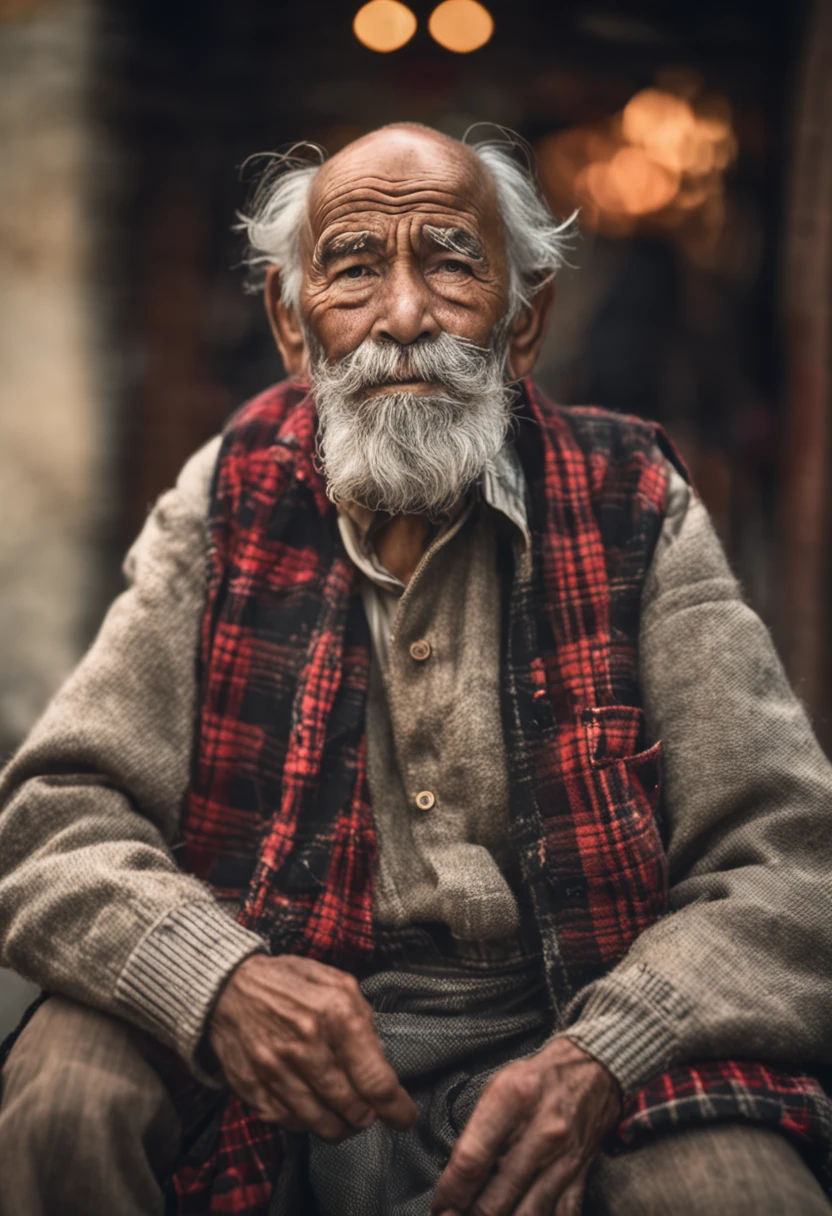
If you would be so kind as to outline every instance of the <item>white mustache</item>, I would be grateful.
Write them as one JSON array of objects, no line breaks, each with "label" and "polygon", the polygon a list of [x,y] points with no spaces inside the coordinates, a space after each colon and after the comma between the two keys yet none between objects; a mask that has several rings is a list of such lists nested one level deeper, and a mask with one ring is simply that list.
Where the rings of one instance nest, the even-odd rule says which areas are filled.
[{"label": "white mustache", "polygon": [[404,348],[395,342],[367,339],[351,353],[335,363],[329,363],[320,357],[315,360],[314,375],[336,385],[345,399],[354,399],[369,389],[389,385],[393,387],[407,381],[420,381],[434,383],[460,399],[469,400],[473,384],[480,386],[486,367],[493,374],[494,350],[484,348],[465,338],[443,333],[434,339],[420,341]]}]

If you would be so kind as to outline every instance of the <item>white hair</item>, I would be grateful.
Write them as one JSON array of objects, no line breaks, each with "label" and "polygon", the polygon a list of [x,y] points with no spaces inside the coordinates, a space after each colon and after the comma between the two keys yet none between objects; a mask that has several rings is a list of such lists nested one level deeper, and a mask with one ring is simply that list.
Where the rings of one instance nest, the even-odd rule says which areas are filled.
[{"label": "white hair", "polygon": [[498,209],[503,228],[509,272],[509,290],[508,315],[512,320],[530,302],[534,294],[552,278],[564,262],[575,215],[560,223],[556,221],[538,187],[531,160],[525,169],[513,158],[511,141],[481,141],[472,147],[487,169],[495,185]]},{"label": "white hair", "polygon": [[[296,144],[288,152],[271,154],[253,195],[248,213],[239,213],[237,229],[247,233],[248,249],[243,261],[249,268],[248,284],[251,290],[257,290],[263,285],[265,267],[278,266],[281,271],[281,298],[297,311],[302,281],[302,238],[308,215],[308,202],[312,184],[326,157],[324,150],[313,144]],[[303,149],[309,149],[318,159],[318,163],[306,161],[298,154]]]},{"label": "white hair", "polygon": [[[518,142],[508,137],[502,140],[481,142],[471,145],[495,184],[498,209],[503,228],[509,274],[508,320],[512,320],[563,264],[575,215],[560,224],[555,220],[538,187],[531,160],[525,169],[513,158]],[[307,207],[311,186],[326,156],[316,145],[296,145],[287,153],[274,155],[255,192],[248,212],[240,213],[238,228],[247,234],[248,250],[243,262],[249,267],[249,284],[254,291],[262,285],[264,268],[271,265],[281,267],[281,299],[297,311],[302,278],[302,237],[308,214]],[[302,148],[312,148],[319,163],[303,162],[297,152]]]}]

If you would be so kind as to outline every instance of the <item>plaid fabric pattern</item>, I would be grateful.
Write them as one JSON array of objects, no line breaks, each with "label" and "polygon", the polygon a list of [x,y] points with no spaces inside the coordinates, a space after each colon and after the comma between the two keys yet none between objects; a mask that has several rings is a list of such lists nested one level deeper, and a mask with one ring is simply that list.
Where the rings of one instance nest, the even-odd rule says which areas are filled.
[{"label": "plaid fabric pattern", "polygon": [[558,412],[529,394],[540,425],[520,434],[519,449],[532,497],[534,581],[513,583],[504,695],[517,839],[525,874],[534,898],[556,1014],[578,989],[622,958],[637,935],[666,910],[667,871],[658,815],[661,774],[661,745],[644,751],[644,721],[638,685],[636,646],[642,585],[662,522],[667,486],[666,465],[654,456],[657,439],[665,442],[654,426],[591,409]]},{"label": "plaid fabric pattern", "polygon": [[[315,409],[303,385],[291,380],[268,391],[240,410],[227,428],[212,494],[210,578],[201,639],[201,699],[195,765],[183,821],[185,868],[211,883],[219,898],[241,900],[240,921],[268,939],[274,952],[295,952],[353,970],[371,965],[375,837],[365,772],[364,714],[370,645],[352,566],[341,547],[336,518],[314,459]],[[502,694],[511,777],[513,834],[540,931],[549,994],[556,1020],[573,993],[621,959],[637,936],[667,910],[667,875],[661,823],[661,745],[645,749],[636,655],[641,591],[664,514],[668,475],[655,445],[677,460],[657,426],[593,409],[556,410],[526,381],[518,412],[518,450],[529,488],[534,558],[532,579],[513,577],[505,554],[511,593]],[[675,1070],[647,1086],[627,1107],[619,1139],[713,1118],[754,1118],[806,1138],[829,1139],[824,1092],[812,1078],[726,1061]],[[266,1216],[283,1157],[281,1134],[230,1097],[222,1111],[218,1137],[200,1160],[189,1159],[174,1178],[180,1214],[231,1213]]]},{"label": "plaid fabric pattern", "polygon": [[832,1175],[832,1114],[829,1099],[816,1080],[801,1073],[788,1073],[749,1061],[709,1061],[672,1070],[650,1082],[626,1106],[614,1137],[621,1147],[632,1147],[648,1136],[662,1133],[681,1126],[692,1126],[725,1120],[762,1124],[777,1129],[795,1141],[828,1185]]},{"label": "plaid fabric pattern", "polygon": [[274,952],[293,952],[349,967],[372,951],[372,874],[376,842],[364,771],[364,706],[369,666],[368,642],[353,566],[340,546],[334,514],[313,461],[315,417],[310,398],[290,383],[254,402],[230,429],[217,466],[209,581],[202,637],[202,689],[197,758],[184,821],[184,868],[211,883],[219,897],[244,901],[240,919],[269,939]]}]

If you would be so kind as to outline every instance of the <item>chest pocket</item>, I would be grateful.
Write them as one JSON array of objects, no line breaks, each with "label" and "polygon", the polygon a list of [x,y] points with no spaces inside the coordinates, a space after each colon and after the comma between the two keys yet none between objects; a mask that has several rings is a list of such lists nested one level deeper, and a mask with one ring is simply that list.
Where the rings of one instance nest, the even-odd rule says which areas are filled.
[{"label": "chest pocket", "polygon": [[636,707],[614,705],[584,709],[573,721],[559,724],[556,741],[559,795],[548,808],[543,806],[546,878],[550,885],[560,940],[567,957],[579,964],[611,966],[625,954],[637,936],[667,910],[667,863],[659,826],[661,790],[661,742],[644,749],[644,712]]}]

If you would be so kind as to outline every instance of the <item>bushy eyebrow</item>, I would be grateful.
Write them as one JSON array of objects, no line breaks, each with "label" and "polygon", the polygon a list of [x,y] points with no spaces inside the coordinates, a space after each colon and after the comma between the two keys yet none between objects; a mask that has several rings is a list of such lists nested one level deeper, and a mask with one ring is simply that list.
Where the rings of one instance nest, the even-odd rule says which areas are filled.
[{"label": "bushy eyebrow", "polygon": [[378,239],[369,231],[339,233],[329,238],[324,238],[316,250],[315,261],[325,268],[333,261],[364,251],[378,252]]},{"label": "bushy eyebrow", "polygon": [[484,248],[480,241],[469,230],[459,227],[439,227],[431,225],[425,225],[422,230],[427,237],[441,248],[472,260],[485,263],[486,259]]}]

